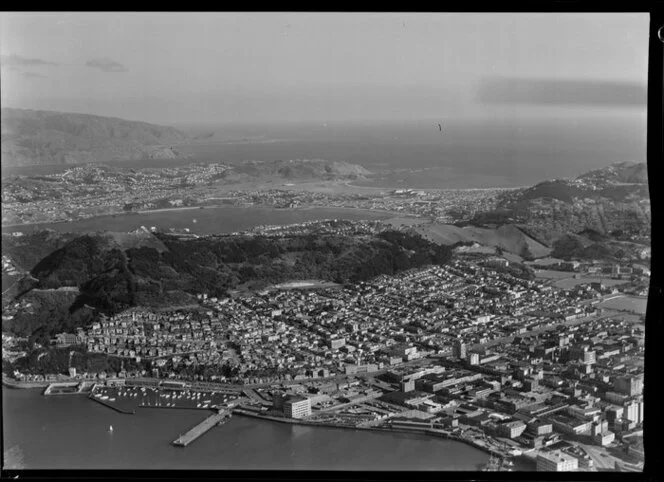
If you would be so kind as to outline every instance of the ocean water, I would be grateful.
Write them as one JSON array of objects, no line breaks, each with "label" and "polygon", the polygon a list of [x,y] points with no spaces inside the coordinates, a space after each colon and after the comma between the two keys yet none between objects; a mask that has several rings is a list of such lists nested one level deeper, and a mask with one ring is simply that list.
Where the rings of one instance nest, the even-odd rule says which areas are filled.
[{"label": "ocean water", "polygon": [[[563,115],[546,118],[487,118],[483,120],[443,120],[443,133],[438,128],[438,120],[399,122],[355,122],[316,124],[179,126],[183,131],[201,138],[176,148],[193,157],[187,160],[150,160],[108,163],[115,165],[130,165],[136,168],[182,165],[192,162],[216,162],[233,163],[249,160],[321,159],[359,164],[380,176],[367,185],[433,188],[514,187],[528,185],[551,178],[575,176],[592,169],[603,167],[615,162],[629,160],[645,162],[646,142],[646,124],[644,115],[617,115],[607,111],[606,115],[578,116]],[[3,167],[3,174],[41,174],[66,169],[69,165],[13,168]]]},{"label": "ocean water", "polygon": [[[139,409],[135,415],[121,414],[79,395],[43,397],[40,390],[21,390],[2,387],[4,468],[45,469],[181,469],[362,470],[475,470],[489,459],[487,454],[465,444],[413,434],[380,433],[330,428],[297,426],[236,416],[223,426],[214,428],[186,448],[172,446],[170,442],[206,417],[208,412],[195,410]],[[107,430],[113,424],[113,433]]]}]

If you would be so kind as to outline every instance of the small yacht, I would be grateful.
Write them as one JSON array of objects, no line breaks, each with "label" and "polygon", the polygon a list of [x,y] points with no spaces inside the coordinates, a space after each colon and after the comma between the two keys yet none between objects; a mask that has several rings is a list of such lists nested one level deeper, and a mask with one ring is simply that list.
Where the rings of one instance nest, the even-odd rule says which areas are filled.
[{"label": "small yacht", "polygon": [[109,432],[113,432],[113,426],[111,425],[109,425],[109,429],[108,430]]}]

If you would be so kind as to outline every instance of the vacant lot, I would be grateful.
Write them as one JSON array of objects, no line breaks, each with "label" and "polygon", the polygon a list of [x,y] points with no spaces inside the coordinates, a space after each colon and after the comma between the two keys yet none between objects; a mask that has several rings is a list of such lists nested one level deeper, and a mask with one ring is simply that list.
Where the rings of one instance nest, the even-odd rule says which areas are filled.
[{"label": "vacant lot", "polygon": [[608,309],[623,310],[634,311],[639,314],[646,314],[647,299],[644,298],[622,295],[615,298],[599,303],[600,307]]}]

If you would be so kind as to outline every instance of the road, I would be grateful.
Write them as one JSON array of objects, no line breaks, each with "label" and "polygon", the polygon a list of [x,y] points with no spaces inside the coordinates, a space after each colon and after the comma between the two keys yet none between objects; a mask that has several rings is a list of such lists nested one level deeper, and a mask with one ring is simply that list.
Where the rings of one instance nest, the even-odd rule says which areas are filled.
[{"label": "road", "polygon": [[593,461],[594,467],[597,469],[608,469],[613,470],[615,467],[615,463],[618,459],[610,455],[604,448],[596,446],[579,443],[577,444],[582,447],[590,457]]}]

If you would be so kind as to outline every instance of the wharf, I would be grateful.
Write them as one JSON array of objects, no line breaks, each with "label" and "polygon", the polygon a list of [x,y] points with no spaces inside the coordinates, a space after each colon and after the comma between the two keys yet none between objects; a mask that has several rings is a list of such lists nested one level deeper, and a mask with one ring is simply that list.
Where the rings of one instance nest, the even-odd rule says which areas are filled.
[{"label": "wharf", "polygon": [[25,382],[12,379],[2,374],[2,384],[10,388],[20,389],[47,388],[51,383],[46,381],[42,382]]},{"label": "wharf", "polygon": [[456,435],[443,430],[434,429],[406,428],[398,428],[382,426],[359,426],[349,427],[333,423],[308,421],[303,419],[295,419],[270,416],[241,408],[234,408],[233,413],[266,420],[277,421],[275,422],[312,426],[345,429],[362,430],[384,432],[392,432],[416,434],[422,434],[439,437],[462,443],[476,448],[484,452],[501,459],[510,457],[509,455],[486,445],[480,443],[476,440]]},{"label": "wharf", "polygon": [[42,394],[46,396],[53,395],[73,395],[90,394],[94,384],[93,382],[55,382],[48,385],[48,386]]},{"label": "wharf", "polygon": [[222,410],[208,417],[197,425],[192,428],[187,432],[176,439],[172,443],[177,446],[185,447],[197,439],[226,418],[231,416],[231,412],[228,410]]}]

